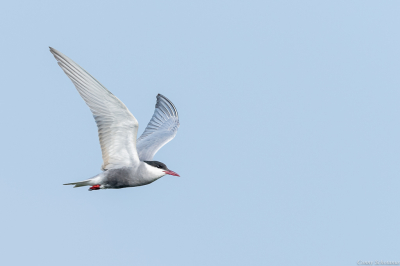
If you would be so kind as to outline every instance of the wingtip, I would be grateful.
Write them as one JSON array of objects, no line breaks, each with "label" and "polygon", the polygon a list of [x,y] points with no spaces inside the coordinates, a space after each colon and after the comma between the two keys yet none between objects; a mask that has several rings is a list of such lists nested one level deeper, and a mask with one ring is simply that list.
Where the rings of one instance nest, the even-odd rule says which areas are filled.
[{"label": "wingtip", "polygon": [[175,114],[173,115],[178,117],[178,112],[175,106],[168,98],[163,95],[159,93],[157,96],[157,99],[156,108],[163,102],[167,102],[168,105],[170,105],[169,107],[173,112]]},{"label": "wingtip", "polygon": [[156,98],[158,99],[159,98],[167,99],[168,98],[163,95],[159,93],[158,93]]},{"label": "wingtip", "polygon": [[64,55],[59,51],[50,46],[49,45],[49,49],[52,54],[56,56],[56,55],[64,57],[67,57]]},{"label": "wingtip", "polygon": [[57,50],[50,46],[49,47],[50,52],[54,55],[60,52],[57,51]]}]

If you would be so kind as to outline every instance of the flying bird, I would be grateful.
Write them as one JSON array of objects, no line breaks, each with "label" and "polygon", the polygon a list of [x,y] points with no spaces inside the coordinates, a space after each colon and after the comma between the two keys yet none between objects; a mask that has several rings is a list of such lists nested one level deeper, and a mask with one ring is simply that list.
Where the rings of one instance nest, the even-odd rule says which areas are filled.
[{"label": "flying bird", "polygon": [[179,119],[177,110],[172,102],[163,95],[158,94],[154,113],[143,133],[137,140],[138,122],[125,105],[93,77],[72,60],[60,52],[50,47],[50,51],[54,56],[62,69],[71,80],[79,93],[89,107],[92,113],[98,128],[98,134],[102,152],[103,163],[101,167],[101,173],[87,180],[64,184],[65,185],[76,185],[73,187],[90,186],[89,191],[103,189],[116,189],[146,185],[151,183],[165,175],[180,176],[168,168],[164,163],[152,160],[158,150],[175,137],[179,126]]}]

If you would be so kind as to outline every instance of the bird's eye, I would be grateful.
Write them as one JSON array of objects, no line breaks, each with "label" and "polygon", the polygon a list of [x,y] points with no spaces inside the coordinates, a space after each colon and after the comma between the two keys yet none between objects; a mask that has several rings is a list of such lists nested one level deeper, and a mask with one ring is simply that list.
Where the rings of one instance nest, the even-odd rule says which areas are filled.
[{"label": "bird's eye", "polygon": [[158,164],[157,168],[161,168],[160,164],[159,166]]}]

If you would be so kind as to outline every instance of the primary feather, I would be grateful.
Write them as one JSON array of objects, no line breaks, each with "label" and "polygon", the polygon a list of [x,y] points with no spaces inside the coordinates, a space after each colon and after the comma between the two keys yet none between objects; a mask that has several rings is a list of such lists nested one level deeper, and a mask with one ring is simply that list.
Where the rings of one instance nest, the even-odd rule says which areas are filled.
[{"label": "primary feather", "polygon": [[154,113],[144,132],[137,141],[137,150],[139,157],[141,161],[151,161],[159,149],[174,138],[177,133],[179,125],[179,119],[177,110],[173,104],[169,99],[162,95],[158,94]]}]

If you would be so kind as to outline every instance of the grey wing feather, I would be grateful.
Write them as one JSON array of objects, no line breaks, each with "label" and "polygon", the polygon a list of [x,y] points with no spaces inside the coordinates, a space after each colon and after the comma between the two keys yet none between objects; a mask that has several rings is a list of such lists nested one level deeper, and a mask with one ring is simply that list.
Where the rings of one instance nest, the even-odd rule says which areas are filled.
[{"label": "grey wing feather", "polygon": [[98,133],[102,152],[103,162],[102,169],[104,170],[126,166],[130,166],[139,163],[139,159],[136,148],[136,142],[138,126],[138,122],[123,103],[87,72],[72,60],[58,51],[50,47],[51,52],[57,60],[59,65],[73,83],[81,96],[89,107],[92,112],[98,127]]},{"label": "grey wing feather", "polygon": [[155,107],[155,111],[151,119],[143,133],[137,141],[137,150],[141,161],[151,161],[159,149],[174,138],[177,133],[179,125],[179,119],[177,110],[174,105],[169,99],[159,93],[157,96],[157,102]]}]

